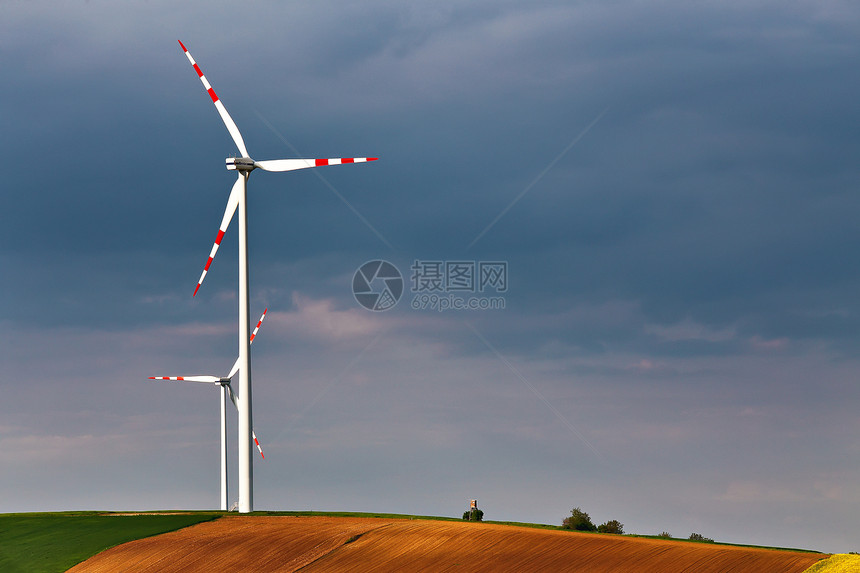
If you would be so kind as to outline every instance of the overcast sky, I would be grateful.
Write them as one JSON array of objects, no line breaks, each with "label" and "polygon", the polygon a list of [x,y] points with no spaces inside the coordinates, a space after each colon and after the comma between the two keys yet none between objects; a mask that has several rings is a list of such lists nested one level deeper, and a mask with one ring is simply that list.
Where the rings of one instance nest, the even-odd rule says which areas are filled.
[{"label": "overcast sky", "polygon": [[[598,523],[617,518],[630,533],[702,534],[719,540],[844,552],[860,550],[860,384],[860,267],[855,251],[860,239],[860,6],[848,1],[679,2],[259,2],[26,2],[0,1],[0,150],[5,163],[0,214],[0,512],[99,509],[215,508],[218,504],[218,391],[210,386],[147,381],[153,375],[226,374],[237,354],[237,225],[234,221],[197,297],[191,296],[216,234],[234,177],[223,166],[236,149],[178,42],[186,44],[235,120],[253,158],[378,156],[379,162],[285,173],[253,172],[249,185],[252,316],[270,310],[253,348],[254,424],[267,458],[255,461],[255,509],[370,511],[459,516],[476,497],[487,519],[559,524],[578,505]],[[416,310],[411,267],[416,262],[507,262],[507,290],[501,294],[504,310]],[[368,312],[352,296],[353,274],[364,262],[388,260],[403,273],[405,292],[394,309]],[[235,412],[230,415],[231,499],[236,499]]]}]

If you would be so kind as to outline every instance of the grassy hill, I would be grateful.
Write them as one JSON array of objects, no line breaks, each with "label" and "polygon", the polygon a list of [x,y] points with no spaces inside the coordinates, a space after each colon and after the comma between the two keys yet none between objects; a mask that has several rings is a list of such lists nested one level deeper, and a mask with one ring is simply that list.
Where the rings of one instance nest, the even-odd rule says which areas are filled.
[{"label": "grassy hill", "polygon": [[66,512],[62,513],[42,513],[0,514],[0,571],[7,573],[61,572],[106,549],[122,543],[179,529],[219,517],[221,513],[203,512],[184,512],[167,515],[145,514],[136,515],[106,514],[95,512]]}]

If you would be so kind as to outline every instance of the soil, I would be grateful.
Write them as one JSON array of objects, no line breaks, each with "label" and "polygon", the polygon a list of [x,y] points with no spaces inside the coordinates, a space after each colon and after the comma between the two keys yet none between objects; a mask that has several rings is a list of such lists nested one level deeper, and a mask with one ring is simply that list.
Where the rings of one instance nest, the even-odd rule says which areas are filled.
[{"label": "soil", "polygon": [[800,573],[827,555],[811,553],[739,547],[668,540],[550,530],[481,523],[376,518],[231,516],[158,536],[123,544],[105,551],[72,568],[70,572],[183,572],[196,571],[313,572],[346,571],[353,572],[421,571],[506,572],[547,571],[672,573],[677,572]]}]

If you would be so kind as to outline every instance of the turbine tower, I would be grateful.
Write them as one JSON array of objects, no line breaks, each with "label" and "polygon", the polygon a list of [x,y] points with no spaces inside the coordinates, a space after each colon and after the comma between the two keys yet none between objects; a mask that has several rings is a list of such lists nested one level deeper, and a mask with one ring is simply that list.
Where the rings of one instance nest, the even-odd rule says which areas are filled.
[{"label": "turbine tower", "polygon": [[[239,411],[239,401],[231,387],[231,380],[239,370],[239,359],[237,358],[228,375],[223,377],[206,375],[184,376],[171,376],[149,377],[150,380],[162,380],[207,383],[218,385],[220,396],[220,474],[221,478],[220,503],[220,508],[223,512],[228,510],[228,483],[227,448],[226,398],[229,397],[235,407]],[[252,334],[249,342],[252,343],[269,309],[265,309]],[[256,435],[252,427],[252,436],[255,444],[262,458],[265,459],[263,452]]]},{"label": "turbine tower", "polygon": [[373,161],[378,158],[288,159],[257,161],[250,158],[240,131],[186,47],[179,41],[181,47],[203,84],[241,155],[226,159],[226,169],[237,171],[237,179],[232,188],[216,239],[194,292],[195,297],[213,260],[224,234],[238,208],[239,230],[239,387],[240,399],[238,420],[239,482],[239,513],[253,512],[253,473],[251,439],[252,415],[252,394],[251,385],[249,303],[249,271],[247,233],[248,222],[246,204],[248,178],[254,169],[258,168],[264,171],[279,172],[322,166]]}]

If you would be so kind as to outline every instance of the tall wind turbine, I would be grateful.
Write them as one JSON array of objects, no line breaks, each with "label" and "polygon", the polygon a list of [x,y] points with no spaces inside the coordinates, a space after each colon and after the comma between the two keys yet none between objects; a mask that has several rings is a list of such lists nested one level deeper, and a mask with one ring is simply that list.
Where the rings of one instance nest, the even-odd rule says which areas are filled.
[{"label": "tall wind turbine", "polygon": [[[239,399],[234,393],[230,384],[232,379],[239,369],[239,359],[237,358],[228,375],[223,377],[206,375],[149,377],[150,380],[163,380],[206,383],[218,385],[220,393],[220,471],[221,479],[220,508],[223,512],[228,510],[228,483],[227,448],[226,398],[229,397],[235,407],[239,411]],[[249,343],[253,342],[266,315],[268,309],[265,309],[253,332],[250,337]],[[265,458],[262,449],[255,433],[252,427],[252,436],[255,444],[262,458]]]},{"label": "tall wind turbine", "polygon": [[251,172],[256,168],[272,172],[281,172],[322,166],[373,161],[378,158],[288,159],[257,161],[250,158],[240,131],[186,47],[179,41],[186,56],[197,73],[241,155],[226,159],[226,169],[237,171],[237,179],[232,188],[217,236],[194,293],[199,289],[216,253],[225,232],[238,208],[239,215],[239,391],[241,396],[238,419],[239,483],[239,513],[253,512],[253,473],[251,439],[252,415],[252,402],[249,331],[249,271],[247,233],[247,211],[246,206],[247,182]]}]

